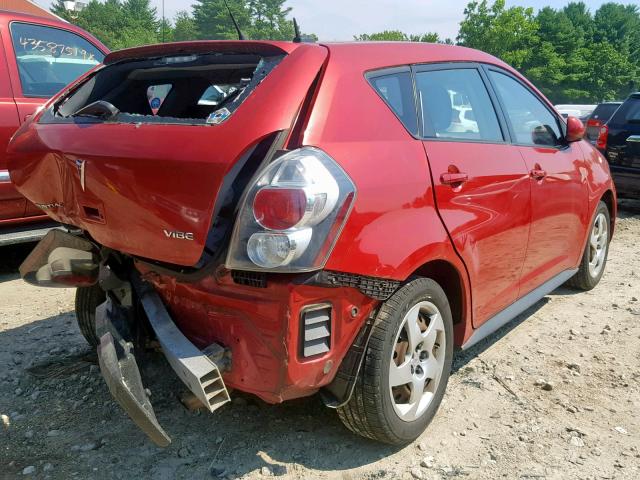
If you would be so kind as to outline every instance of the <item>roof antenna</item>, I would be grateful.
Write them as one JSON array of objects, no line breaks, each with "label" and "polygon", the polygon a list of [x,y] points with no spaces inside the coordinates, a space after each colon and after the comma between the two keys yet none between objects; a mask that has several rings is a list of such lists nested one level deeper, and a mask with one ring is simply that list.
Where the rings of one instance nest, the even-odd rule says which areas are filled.
[{"label": "roof antenna", "polygon": [[293,20],[293,24],[295,35],[293,41],[295,43],[300,43],[303,41],[302,40],[299,26],[294,16]]},{"label": "roof antenna", "polygon": [[227,0],[224,0],[225,5],[228,11],[229,15],[236,30],[238,35],[238,39],[241,40],[246,40],[246,38],[240,29],[235,19],[227,2]]}]

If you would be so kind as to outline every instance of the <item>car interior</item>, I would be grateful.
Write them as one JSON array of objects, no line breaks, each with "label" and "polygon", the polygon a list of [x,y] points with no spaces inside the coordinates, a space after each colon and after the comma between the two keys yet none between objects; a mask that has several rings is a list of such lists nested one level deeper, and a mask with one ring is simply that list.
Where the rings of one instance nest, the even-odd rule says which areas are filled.
[{"label": "car interior", "polygon": [[[62,119],[71,118],[86,107],[96,102],[105,102],[115,107],[116,114],[101,120],[122,123],[157,123],[206,124],[209,116],[224,105],[232,113],[283,57],[262,57],[255,55],[230,55],[208,54],[185,57],[168,57],[148,60],[126,61],[109,66],[99,71],[86,83],[55,108],[55,118]],[[148,93],[161,86],[165,94],[159,104],[153,105]]]}]

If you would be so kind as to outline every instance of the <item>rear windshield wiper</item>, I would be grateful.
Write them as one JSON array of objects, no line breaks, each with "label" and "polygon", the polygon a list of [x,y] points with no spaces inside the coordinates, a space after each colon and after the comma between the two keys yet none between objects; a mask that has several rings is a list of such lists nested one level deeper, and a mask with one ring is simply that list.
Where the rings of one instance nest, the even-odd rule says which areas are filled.
[{"label": "rear windshield wiper", "polygon": [[81,108],[71,115],[71,117],[87,117],[96,118],[104,120],[108,120],[115,117],[120,113],[119,109],[112,104],[103,100],[99,100]]}]

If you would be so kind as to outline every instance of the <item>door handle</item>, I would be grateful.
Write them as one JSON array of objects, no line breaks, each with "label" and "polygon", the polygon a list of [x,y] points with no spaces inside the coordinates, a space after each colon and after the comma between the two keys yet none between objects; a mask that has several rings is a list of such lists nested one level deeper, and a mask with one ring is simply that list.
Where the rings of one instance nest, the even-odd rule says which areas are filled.
[{"label": "door handle", "polygon": [[442,184],[450,185],[454,185],[463,183],[468,180],[468,174],[459,172],[457,173],[452,173],[448,172],[441,174],[440,179]]},{"label": "door handle", "polygon": [[538,166],[530,171],[530,176],[535,179],[537,180],[541,180],[545,178],[547,176],[547,172]]}]

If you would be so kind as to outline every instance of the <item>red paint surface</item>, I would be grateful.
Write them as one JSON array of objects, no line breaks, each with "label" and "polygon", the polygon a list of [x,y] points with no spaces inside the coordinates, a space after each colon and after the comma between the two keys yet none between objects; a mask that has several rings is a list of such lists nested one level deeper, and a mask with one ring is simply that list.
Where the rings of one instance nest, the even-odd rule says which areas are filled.
[{"label": "red paint surface", "polygon": [[[240,157],[261,139],[273,133],[290,128],[311,85],[327,55],[327,49],[317,46],[301,45],[283,60],[226,122],[216,126],[181,126],[158,124],[68,124],[42,125],[35,123],[14,141],[11,149],[20,157],[12,169],[12,179],[27,196],[38,203],[62,203],[65,207],[53,210],[50,215],[58,221],[77,225],[88,231],[95,240],[114,249],[138,256],[155,258],[169,263],[190,266],[196,264],[201,256],[210,227],[218,191],[224,177]],[[163,230],[193,233],[193,241],[186,243],[178,239],[166,237]],[[80,159],[86,162],[86,189],[82,191],[75,162]],[[103,218],[99,221],[87,216],[85,207],[97,208]],[[44,186],[40,179],[46,176],[52,180]],[[118,139],[105,145],[105,138]]]},{"label": "red paint surface", "polygon": [[[607,191],[613,192],[615,218],[615,192],[606,161],[588,142],[579,140],[557,149],[511,145],[419,140],[412,137],[365,80],[364,73],[378,68],[426,62],[469,61],[498,65],[524,81],[515,71],[487,54],[458,47],[417,44],[357,44],[286,46],[287,57],[224,125],[209,129],[153,125],[115,125],[91,127],[29,125],[14,142],[15,159],[12,173],[23,192],[36,201],[64,200],[67,209],[54,213],[54,218],[86,228],[96,240],[112,248],[164,261],[189,265],[199,259],[221,177],[249,145],[275,130],[290,128],[314,78],[321,71],[321,83],[306,116],[297,120],[302,130],[291,137],[290,149],[305,144],[322,148],[342,166],[358,188],[355,203],[325,269],[404,281],[433,259],[449,263],[460,274],[462,295],[461,317],[455,328],[456,343],[460,344],[484,321],[563,269],[578,267],[596,205]],[[237,286],[223,270],[194,282],[179,281],[168,275],[149,274],[179,327],[200,348],[217,341],[233,349],[233,369],[224,376],[229,385],[273,402],[310,394],[330,381],[367,314],[379,304],[354,289],[298,285],[292,275],[270,275],[267,289]],[[334,309],[331,353],[309,361],[299,359],[299,312],[305,305],[330,302]],[[196,242],[176,244],[162,237],[162,228],[196,231]],[[80,191],[73,163],[77,157],[89,160],[86,194]],[[86,219],[79,208],[87,202],[104,214],[101,221]],[[196,43],[194,50],[232,46],[239,42]],[[466,174],[466,181],[452,184],[445,175]],[[99,140],[111,137],[107,156]],[[279,43],[264,43],[264,48],[285,48]],[[348,314],[354,305],[360,312],[354,319]],[[147,275],[153,266],[137,265]]]},{"label": "red paint surface", "polygon": [[[311,394],[332,380],[343,357],[361,326],[378,302],[351,288],[329,288],[293,284],[291,275],[270,276],[266,290],[234,284],[228,272],[223,270],[200,281],[192,283],[179,283],[167,276],[147,275],[165,302],[174,320],[183,333],[201,349],[216,341],[231,349],[233,369],[223,375],[227,386],[258,395],[266,401],[274,403]],[[331,303],[332,313],[331,352],[305,360],[300,354],[300,310],[306,305]],[[355,305],[359,313],[354,318],[350,312]],[[147,272],[149,267],[139,266],[141,272]]]}]

